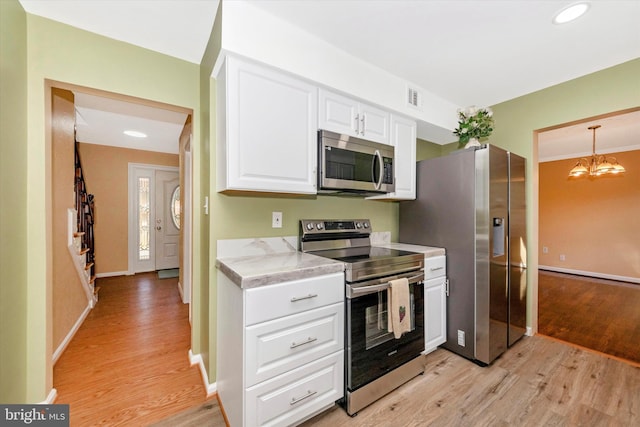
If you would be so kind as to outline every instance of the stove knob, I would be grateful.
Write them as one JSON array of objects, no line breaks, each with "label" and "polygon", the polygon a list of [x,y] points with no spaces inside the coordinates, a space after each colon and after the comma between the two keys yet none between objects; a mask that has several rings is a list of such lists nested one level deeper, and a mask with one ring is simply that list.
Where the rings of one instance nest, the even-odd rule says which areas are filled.
[{"label": "stove knob", "polygon": [[314,227],[312,223],[307,223],[306,226],[307,230],[309,231],[313,230]]},{"label": "stove knob", "polygon": [[360,229],[361,227],[362,229],[362,224],[360,222],[356,222],[356,228]]},{"label": "stove knob", "polygon": [[369,228],[369,224],[368,222],[364,222],[363,224],[365,229]]},{"label": "stove knob", "polygon": [[317,222],[316,227],[318,230],[322,230],[323,228],[323,223],[318,223]]}]

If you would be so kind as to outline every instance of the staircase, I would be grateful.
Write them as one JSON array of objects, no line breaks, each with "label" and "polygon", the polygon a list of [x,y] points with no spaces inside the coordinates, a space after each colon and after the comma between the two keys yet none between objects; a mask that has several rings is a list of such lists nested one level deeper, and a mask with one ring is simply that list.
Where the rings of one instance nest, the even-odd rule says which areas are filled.
[{"label": "staircase", "polygon": [[68,227],[69,239],[68,246],[89,301],[92,308],[97,301],[99,288],[95,286],[96,279],[95,271],[95,244],[94,239],[95,207],[94,196],[87,191],[78,149],[79,144],[76,139],[75,146],[75,194],[76,204],[75,209],[69,209],[68,216]]}]

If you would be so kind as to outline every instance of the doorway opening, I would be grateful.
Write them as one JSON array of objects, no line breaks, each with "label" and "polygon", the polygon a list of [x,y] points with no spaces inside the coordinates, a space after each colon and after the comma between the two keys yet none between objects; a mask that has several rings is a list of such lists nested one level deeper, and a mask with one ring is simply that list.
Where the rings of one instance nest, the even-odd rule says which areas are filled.
[{"label": "doorway opening", "polygon": [[[534,134],[537,178],[534,184],[538,216],[538,282],[534,312],[538,333],[627,360],[640,361],[628,348],[628,343],[637,341],[635,326],[640,318],[635,315],[640,293],[640,270],[633,260],[640,258],[640,249],[634,239],[640,230],[635,214],[640,208],[640,189],[636,184],[640,178],[640,146],[632,138],[640,132],[640,107],[588,118],[539,130]],[[601,124],[603,132],[598,135],[598,154],[614,155],[628,170],[620,175],[593,177],[569,177],[569,172],[579,158],[592,155],[592,134],[588,127]]]},{"label": "doorway opening", "polygon": [[[165,233],[170,243],[165,245],[166,258],[181,271],[178,288],[183,303],[189,303],[189,319],[191,315],[191,228],[186,231],[185,223],[190,223],[192,217],[191,194],[192,172],[190,147],[192,110],[170,105],[61,82],[46,81],[47,96],[53,98],[53,91],[63,91],[65,103],[63,115],[52,106],[46,111],[48,134],[62,133],[64,141],[78,140],[89,193],[95,194],[96,212],[96,272],[98,288],[101,280],[107,281],[118,276],[125,278],[128,272],[128,187],[127,162],[147,164],[144,159],[148,152],[151,158],[173,156],[172,178],[161,198],[165,203],[173,206],[162,219],[162,228],[168,227],[172,232]],[[86,308],[86,301],[79,297],[73,297],[60,286],[70,286],[71,280],[61,280],[57,277],[71,278],[72,271],[54,258],[53,270],[60,274],[52,276],[52,301],[47,307],[47,322],[52,331],[52,369],[80,328],[91,310]],[[161,132],[168,132],[162,126],[177,126],[171,153],[156,151],[144,145],[126,146],[127,138],[115,123],[123,120],[128,123],[157,121]],[[48,135],[52,160],[48,158],[49,181],[62,188],[60,194],[47,190],[54,200],[53,206],[72,204],[73,167],[53,170],[53,161],[69,157],[66,141],[63,149],[52,143]],[[63,255],[54,243],[47,247],[53,253]],[[54,232],[64,234],[67,230],[66,224],[62,227],[55,227]],[[190,341],[191,330],[187,327],[186,342]],[[109,240],[112,247],[99,246]],[[54,213],[49,213],[48,221],[53,222]],[[159,116],[153,117],[151,110],[156,111]],[[111,224],[121,218],[123,223]],[[65,171],[61,174],[52,175],[58,171]]]}]

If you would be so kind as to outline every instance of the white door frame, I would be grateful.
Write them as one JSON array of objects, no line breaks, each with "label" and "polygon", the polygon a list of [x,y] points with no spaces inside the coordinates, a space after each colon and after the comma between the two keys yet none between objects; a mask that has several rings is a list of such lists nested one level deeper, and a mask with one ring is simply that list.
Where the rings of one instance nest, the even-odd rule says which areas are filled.
[{"label": "white door frame", "polygon": [[[143,176],[150,178],[150,209],[155,210],[155,170],[175,171],[179,173],[179,167],[133,163],[128,163],[128,269],[127,274],[132,275],[139,272],[151,271],[155,271],[155,254],[151,256],[149,261],[139,261],[137,256],[138,252],[138,242],[137,213],[138,203],[137,178]],[[155,252],[155,233],[150,232],[149,241],[150,252]],[[150,218],[155,218],[153,211]]]},{"label": "white door frame", "polygon": [[190,149],[184,152],[184,189],[181,190],[183,201],[183,211],[184,217],[183,222],[184,226],[183,231],[183,266],[184,266],[182,287],[183,291],[183,303],[190,303],[189,318],[191,322],[191,307],[192,269],[192,211],[191,207],[192,201],[192,187],[193,183],[192,170],[192,157]]}]

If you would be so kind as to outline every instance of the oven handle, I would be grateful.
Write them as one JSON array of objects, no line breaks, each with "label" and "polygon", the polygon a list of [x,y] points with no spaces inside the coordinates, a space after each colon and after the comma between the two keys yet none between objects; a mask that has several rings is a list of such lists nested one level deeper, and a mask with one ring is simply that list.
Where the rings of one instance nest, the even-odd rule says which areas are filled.
[{"label": "oven handle", "polygon": [[[353,298],[385,290],[387,290],[390,286],[388,281],[377,285],[355,287],[349,286],[347,288],[347,298]],[[409,284],[423,284],[424,277],[424,273],[422,272],[414,276],[408,277]]]}]

